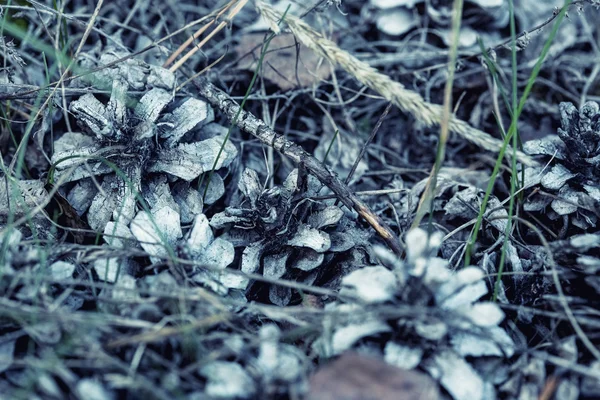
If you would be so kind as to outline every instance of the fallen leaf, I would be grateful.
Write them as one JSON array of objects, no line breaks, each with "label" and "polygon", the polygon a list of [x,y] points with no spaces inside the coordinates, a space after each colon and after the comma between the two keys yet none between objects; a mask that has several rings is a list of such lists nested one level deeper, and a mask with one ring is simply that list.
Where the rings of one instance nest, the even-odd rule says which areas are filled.
[{"label": "fallen leaf", "polygon": [[[275,36],[270,43],[262,65],[262,76],[280,87],[283,91],[301,87],[308,87],[329,77],[331,71],[328,63],[309,49],[300,44],[298,53],[293,34]],[[262,50],[262,44],[265,39],[265,35],[261,33],[251,33],[243,36],[235,49],[236,53],[241,59],[238,65],[239,69],[255,70]]]},{"label": "fallen leaf", "polygon": [[422,399],[435,400],[440,397],[437,385],[433,380],[423,373],[398,368],[388,364],[381,360],[355,353],[346,353],[335,361],[318,370],[310,379],[310,391],[307,398],[314,400],[392,400],[400,399],[407,400],[415,400]]}]

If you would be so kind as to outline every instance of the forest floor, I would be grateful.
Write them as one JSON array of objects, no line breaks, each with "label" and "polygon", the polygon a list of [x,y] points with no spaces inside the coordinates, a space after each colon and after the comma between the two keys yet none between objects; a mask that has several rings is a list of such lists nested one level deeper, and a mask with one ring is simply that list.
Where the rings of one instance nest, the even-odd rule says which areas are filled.
[{"label": "forest floor", "polygon": [[382,399],[593,399],[600,393],[600,1],[456,0],[166,1],[2,1],[0,10],[0,399]]}]

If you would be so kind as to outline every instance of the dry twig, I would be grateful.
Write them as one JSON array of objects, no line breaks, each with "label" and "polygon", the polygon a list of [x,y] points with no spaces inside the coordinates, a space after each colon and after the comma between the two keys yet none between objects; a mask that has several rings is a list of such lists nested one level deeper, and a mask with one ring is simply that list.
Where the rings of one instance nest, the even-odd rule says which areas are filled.
[{"label": "dry twig", "polygon": [[[212,106],[225,114],[229,120],[236,124],[239,129],[252,135],[265,144],[273,148],[293,161],[297,165],[302,164],[322,183],[331,189],[345,206],[356,211],[360,215],[372,226],[394,252],[400,256],[403,252],[399,241],[384,221],[378,216],[364,203],[334,174],[330,171],[319,161],[296,144],[290,141],[270,128],[264,122],[248,112],[240,110],[240,106],[225,93],[214,86],[205,78],[198,78],[194,82],[199,92]],[[239,118],[235,118],[239,112]]]}]

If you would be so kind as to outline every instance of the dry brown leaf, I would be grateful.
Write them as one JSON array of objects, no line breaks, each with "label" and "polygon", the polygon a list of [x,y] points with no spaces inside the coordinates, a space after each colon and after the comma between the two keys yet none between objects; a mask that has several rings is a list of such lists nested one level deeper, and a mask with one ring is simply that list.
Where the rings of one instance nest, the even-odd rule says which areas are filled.
[{"label": "dry brown leaf", "polygon": [[394,400],[400,399],[407,400],[436,400],[440,397],[437,385],[429,376],[419,372],[401,369],[388,364],[381,360],[355,353],[346,353],[335,361],[318,370],[310,379],[310,392],[307,398],[314,400]]},{"label": "dry brown leaf", "polygon": [[[285,34],[274,37],[263,60],[262,76],[277,85],[283,90],[288,90],[300,87],[307,87],[328,78],[331,72],[329,63],[306,47],[297,43],[300,47],[297,53],[296,43],[292,34]],[[235,49],[237,55],[241,58],[237,68],[255,71],[266,35],[259,33],[251,33],[243,36]]]}]

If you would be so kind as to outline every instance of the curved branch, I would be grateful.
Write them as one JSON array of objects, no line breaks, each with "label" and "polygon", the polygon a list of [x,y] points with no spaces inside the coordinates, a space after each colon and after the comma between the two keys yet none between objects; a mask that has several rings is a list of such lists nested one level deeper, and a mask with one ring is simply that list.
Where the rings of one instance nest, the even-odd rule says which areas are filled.
[{"label": "curved branch", "polygon": [[[378,216],[363,202],[332,172],[322,163],[307,152],[300,146],[290,141],[270,128],[264,122],[248,112],[240,110],[240,106],[224,92],[217,88],[205,78],[201,77],[193,81],[199,93],[215,108],[224,113],[230,121],[236,125],[239,129],[250,134],[265,144],[273,148],[291,160],[297,165],[302,164],[322,183],[332,190],[346,207],[353,209],[371,225],[387,244],[390,249],[400,257],[403,252],[400,242],[384,221]],[[239,118],[235,118],[239,112]]]}]

